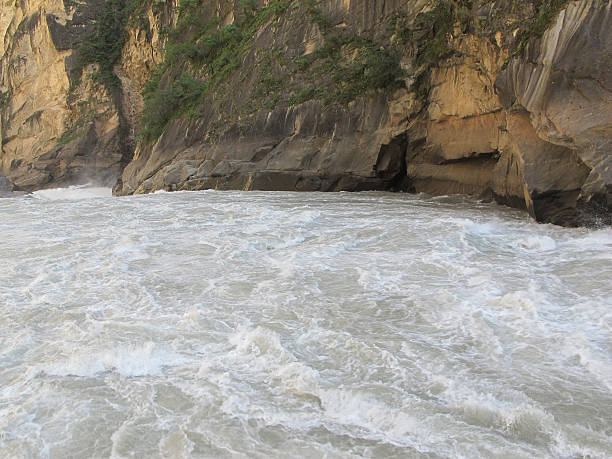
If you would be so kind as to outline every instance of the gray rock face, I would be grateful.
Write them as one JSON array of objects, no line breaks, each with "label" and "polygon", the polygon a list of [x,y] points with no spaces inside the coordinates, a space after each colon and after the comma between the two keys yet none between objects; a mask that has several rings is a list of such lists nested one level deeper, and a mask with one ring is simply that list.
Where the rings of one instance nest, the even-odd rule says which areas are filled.
[{"label": "gray rock face", "polygon": [[[527,172],[525,182],[530,191],[535,213],[548,221],[564,223],[586,223],[593,218],[609,222],[612,199],[612,14],[610,3],[595,2],[590,0],[570,3],[540,40],[531,42],[524,56],[513,59],[497,79],[496,86],[505,109],[510,113],[523,112],[523,118],[531,124],[533,135],[524,137],[525,129],[515,129],[513,137],[517,139],[515,153],[526,159]],[[557,206],[562,213],[554,217]]]},{"label": "gray rock face", "polygon": [[0,176],[0,193],[9,193],[13,191],[14,191],[14,186],[12,182],[4,176]]},{"label": "gray rock face", "polygon": [[180,120],[164,133],[157,143],[141,153],[138,159],[128,165],[123,173],[121,193],[144,193],[160,189],[243,189],[320,191],[389,189],[402,178],[405,144],[401,137],[394,140],[386,129],[389,107],[383,98],[355,103],[350,109],[323,110],[320,103],[313,101],[297,107],[279,109],[268,113],[260,113],[251,119],[245,128],[237,125],[229,129],[225,135],[213,143],[200,140],[208,132],[205,125],[190,125],[187,129]]}]

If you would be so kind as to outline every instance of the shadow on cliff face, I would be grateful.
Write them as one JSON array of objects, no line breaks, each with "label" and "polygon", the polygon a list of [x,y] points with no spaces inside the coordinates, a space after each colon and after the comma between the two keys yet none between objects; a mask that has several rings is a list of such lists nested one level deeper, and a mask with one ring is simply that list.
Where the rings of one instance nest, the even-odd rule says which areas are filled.
[{"label": "shadow on cliff face", "polygon": [[612,226],[612,214],[609,203],[602,195],[594,196],[587,200],[582,195],[581,190],[562,191],[549,191],[542,193],[536,192],[532,194],[533,208],[533,216],[540,222],[572,227],[597,227]]},{"label": "shadow on cliff face", "polygon": [[408,147],[407,134],[404,133],[392,138],[388,144],[381,145],[379,154],[374,169],[376,176],[384,181],[386,191],[410,191],[410,184],[407,174],[406,156]]}]

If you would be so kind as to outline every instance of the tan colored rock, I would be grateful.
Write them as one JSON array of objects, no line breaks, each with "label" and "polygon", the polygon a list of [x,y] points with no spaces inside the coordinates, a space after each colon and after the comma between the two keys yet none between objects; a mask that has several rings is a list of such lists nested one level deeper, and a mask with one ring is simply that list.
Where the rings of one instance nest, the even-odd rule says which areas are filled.
[{"label": "tan colored rock", "polygon": [[36,9],[24,11],[16,7],[9,34],[15,23],[22,24],[22,28],[27,29],[26,33],[13,32],[12,39],[5,42],[4,54],[0,63],[2,86],[11,96],[5,109],[1,127],[3,143],[2,150],[2,169],[8,177],[17,178],[10,170],[18,168],[17,163],[33,159],[52,148],[63,131],[65,122],[69,119],[69,112],[65,105],[65,95],[69,85],[64,65],[64,60],[68,53],[56,50],[51,39],[44,15],[47,10]]},{"label": "tan colored rock", "polygon": [[103,4],[103,0],[75,4],[59,1],[35,0],[18,4],[2,3],[0,30],[5,31],[0,60],[0,86],[8,94],[7,103],[2,107],[0,171],[21,188],[29,190],[50,186],[57,186],[94,180],[106,184],[112,183],[120,173],[124,154],[119,136],[120,115],[111,94],[85,76],[79,87],[72,88],[68,72],[74,60],[73,52],[85,35],[86,31]]},{"label": "tan colored rock", "polygon": [[540,138],[531,123],[527,112],[514,112],[507,116],[507,144],[502,148],[503,158],[496,170],[493,188],[494,192],[508,202],[524,200],[525,206],[535,217],[555,223],[579,224],[576,212],[576,201],[582,185],[589,174],[589,169],[578,157],[575,151],[563,146],[550,143]]}]

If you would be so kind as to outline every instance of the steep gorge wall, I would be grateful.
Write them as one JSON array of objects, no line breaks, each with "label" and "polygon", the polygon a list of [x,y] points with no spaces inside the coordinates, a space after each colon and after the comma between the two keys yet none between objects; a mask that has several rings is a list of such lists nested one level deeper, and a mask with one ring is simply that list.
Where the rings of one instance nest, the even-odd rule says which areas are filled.
[{"label": "steep gorge wall", "polygon": [[122,134],[122,117],[119,92],[110,90],[89,76],[95,71],[91,65],[84,73],[85,77],[81,78],[76,51],[94,27],[98,17],[105,9],[105,0],[97,0],[85,2],[33,0],[24,2],[6,1],[2,4],[2,17],[0,27],[3,37],[0,58],[0,89],[2,96],[0,131],[2,146],[0,157],[0,175],[6,175],[19,189],[30,190],[52,186],[61,186],[92,181],[103,184],[114,184],[130,156]]},{"label": "steep gorge wall", "polygon": [[[90,22],[87,15],[66,4],[42,3],[59,18],[28,31],[28,47],[17,49],[16,26],[6,26],[4,12],[0,25],[6,29],[1,88],[9,94],[2,113],[2,173],[26,189],[73,181],[85,174],[114,176],[123,171],[114,188],[117,194],[145,193],[157,190],[240,189],[327,191],[385,189],[443,194],[464,193],[493,199],[529,211],[537,220],[569,225],[610,223],[611,189],[610,160],[612,51],[609,2],[585,0],[570,2],[487,1],[459,2],[379,0],[274,1],[186,0],[179,2],[139,2],[126,26],[123,50],[113,69],[121,84],[117,93],[85,77],[66,103],[75,50]],[[17,83],[13,60],[18,55],[30,60],[46,56],[45,68],[53,69],[53,87],[43,89],[32,70],[31,84]],[[53,24],[83,23],[69,47],[53,37]],[[16,9],[10,23],[19,25],[44,5]],[[87,103],[88,114],[72,128]],[[28,127],[35,117],[42,119],[36,127]],[[24,105],[27,95],[38,95]],[[67,128],[71,137],[61,139]]]}]

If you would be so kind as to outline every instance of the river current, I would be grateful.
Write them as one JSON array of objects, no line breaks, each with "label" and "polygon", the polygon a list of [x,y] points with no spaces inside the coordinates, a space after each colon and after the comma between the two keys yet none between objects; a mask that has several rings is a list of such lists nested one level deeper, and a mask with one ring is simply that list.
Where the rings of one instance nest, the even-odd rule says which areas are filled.
[{"label": "river current", "polygon": [[119,198],[109,197],[109,190],[70,189],[45,191],[0,201],[0,457],[114,457],[163,458],[200,457],[402,457],[452,458],[612,457],[612,230],[565,229],[535,223],[522,212],[465,198],[382,193],[178,192]]}]

